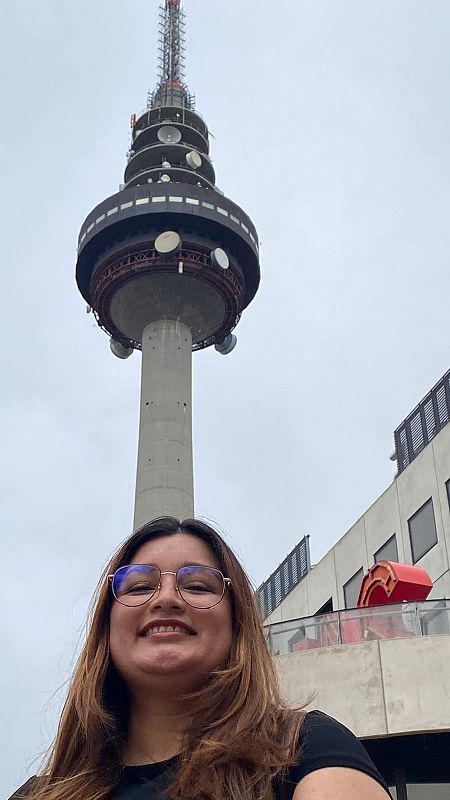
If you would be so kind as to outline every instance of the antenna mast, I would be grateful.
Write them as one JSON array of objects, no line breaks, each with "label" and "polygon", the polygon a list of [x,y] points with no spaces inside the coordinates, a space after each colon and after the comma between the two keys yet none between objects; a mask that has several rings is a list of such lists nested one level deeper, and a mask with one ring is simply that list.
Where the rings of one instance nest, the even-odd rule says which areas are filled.
[{"label": "antenna mast", "polygon": [[185,13],[181,6],[181,0],[165,0],[165,5],[160,7],[159,34],[158,83],[154,92],[149,95],[148,108],[171,105],[194,109],[194,97],[190,94],[185,81],[185,54],[186,48]]}]

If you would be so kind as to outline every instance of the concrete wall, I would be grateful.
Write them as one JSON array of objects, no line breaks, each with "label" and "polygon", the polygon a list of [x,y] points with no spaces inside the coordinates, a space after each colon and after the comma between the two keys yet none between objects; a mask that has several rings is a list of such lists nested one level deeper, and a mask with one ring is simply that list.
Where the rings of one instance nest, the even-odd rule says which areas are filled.
[{"label": "concrete wall", "polygon": [[354,524],[266,620],[266,624],[313,615],[332,597],[334,610],[345,608],[343,586],[362,566],[365,571],[374,563],[374,554],[395,532],[400,562],[413,564],[408,524],[408,519],[431,497],[433,501],[438,543],[416,563],[429,572],[434,584],[430,599],[450,597],[450,577],[449,564],[450,542],[450,515],[445,483],[450,479],[450,424],[448,424],[360,518]]},{"label": "concrete wall", "polygon": [[299,652],[277,657],[276,661],[284,697],[291,705],[318,708],[343,722],[359,737],[369,737],[450,729],[450,635],[371,641],[360,644],[344,645]]}]

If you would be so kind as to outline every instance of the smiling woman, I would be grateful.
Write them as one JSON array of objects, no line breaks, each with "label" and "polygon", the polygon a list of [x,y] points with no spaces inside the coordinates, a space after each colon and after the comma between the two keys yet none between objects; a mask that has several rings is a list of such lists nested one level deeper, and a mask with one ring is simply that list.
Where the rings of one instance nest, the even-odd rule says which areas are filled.
[{"label": "smiling woman", "polygon": [[286,707],[279,696],[274,665],[267,647],[254,592],[233,552],[212,528],[194,519],[182,522],[166,516],[143,526],[121,546],[108,565],[98,587],[86,642],[70,686],[53,749],[41,775],[33,778],[12,796],[29,800],[197,800],[308,800],[332,797],[336,800],[384,800],[388,789],[359,742],[345,727],[318,711],[306,713]]}]

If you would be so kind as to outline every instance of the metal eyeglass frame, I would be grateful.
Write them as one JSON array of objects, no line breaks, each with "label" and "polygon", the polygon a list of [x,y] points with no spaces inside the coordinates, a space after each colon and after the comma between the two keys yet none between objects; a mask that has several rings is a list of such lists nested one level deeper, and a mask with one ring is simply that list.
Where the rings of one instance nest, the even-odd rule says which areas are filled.
[{"label": "metal eyeglass frame", "polygon": [[[181,567],[176,572],[168,571],[162,572],[157,566],[149,564],[134,564],[132,565],[123,565],[116,570],[114,574],[107,575],[106,578],[110,583],[112,593],[116,601],[125,607],[130,608],[134,608],[142,606],[151,600],[161,589],[161,579],[163,575],[169,574],[175,576],[175,587],[182,601],[191,607],[201,610],[208,610],[217,606],[222,600],[225,594],[225,589],[230,587],[232,583],[231,579],[224,576],[222,572],[216,568],[210,567],[207,565],[187,565],[190,567],[200,567],[213,570],[222,577],[223,585],[222,593],[219,599],[212,606],[197,606],[188,602],[183,595],[178,585],[178,572],[186,567]],[[123,602],[116,595],[114,589],[114,579],[117,573],[120,570],[132,566],[144,566],[159,570],[160,576],[158,585],[152,593],[142,602],[131,605]]]}]

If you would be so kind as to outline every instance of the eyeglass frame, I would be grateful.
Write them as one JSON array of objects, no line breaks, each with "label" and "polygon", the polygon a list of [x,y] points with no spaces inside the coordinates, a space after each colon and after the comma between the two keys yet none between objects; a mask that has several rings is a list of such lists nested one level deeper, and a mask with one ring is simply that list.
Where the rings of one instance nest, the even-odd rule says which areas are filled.
[{"label": "eyeglass frame", "polygon": [[[129,608],[137,608],[143,606],[153,598],[161,589],[161,579],[163,575],[169,574],[175,576],[175,586],[176,590],[183,602],[193,608],[200,610],[209,610],[216,607],[220,603],[224,597],[226,588],[230,588],[232,581],[229,577],[225,577],[219,569],[205,565],[198,564],[194,565],[185,565],[179,568],[176,572],[170,571],[161,571],[160,568],[152,564],[127,564],[118,567],[114,573],[106,576],[106,580],[109,581],[114,599],[123,606]],[[178,585],[178,572],[187,566],[192,567],[201,567],[213,570],[221,575],[223,582],[223,588],[221,596],[217,602],[210,606],[195,606],[191,604],[184,598]],[[114,578],[119,570],[130,566],[147,566],[158,570],[160,574],[159,584],[147,599],[140,603],[133,605],[126,604],[117,598],[114,589]]]}]

